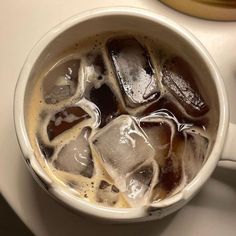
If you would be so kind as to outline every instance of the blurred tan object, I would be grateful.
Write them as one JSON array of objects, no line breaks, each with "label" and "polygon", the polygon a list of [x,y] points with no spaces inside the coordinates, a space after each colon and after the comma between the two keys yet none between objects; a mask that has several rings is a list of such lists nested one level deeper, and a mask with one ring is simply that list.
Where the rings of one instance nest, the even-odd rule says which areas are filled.
[{"label": "blurred tan object", "polygon": [[207,19],[218,20],[229,21],[236,20],[236,0],[160,0],[160,1],[173,8],[179,11],[190,15],[199,17]]}]

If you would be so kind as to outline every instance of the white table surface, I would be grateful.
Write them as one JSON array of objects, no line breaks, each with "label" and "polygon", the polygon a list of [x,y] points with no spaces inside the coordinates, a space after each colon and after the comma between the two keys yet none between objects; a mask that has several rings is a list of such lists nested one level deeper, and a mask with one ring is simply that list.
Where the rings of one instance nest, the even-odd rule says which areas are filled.
[{"label": "white table surface", "polygon": [[22,159],[14,131],[12,105],[15,85],[21,67],[30,49],[48,30],[61,21],[79,12],[101,6],[120,6],[129,5],[149,9],[170,18],[188,28],[203,43],[215,60],[224,78],[230,101],[231,113],[231,120],[236,122],[236,111],[235,107],[236,95],[236,22],[216,22],[202,20],[183,15],[163,5],[156,0],[49,0],[7,0],[0,3],[0,107],[1,111],[0,116],[0,191],[18,215],[35,234],[44,236],[79,235],[113,236],[122,235],[143,235],[147,236],[156,235],[184,235],[191,236],[195,235],[236,236],[236,165],[227,164],[231,168],[218,167],[212,176],[199,193],[188,205],[176,213],[161,220],[152,222],[124,225],[106,225],[92,222],[75,215],[52,200],[35,182],[29,173]]}]

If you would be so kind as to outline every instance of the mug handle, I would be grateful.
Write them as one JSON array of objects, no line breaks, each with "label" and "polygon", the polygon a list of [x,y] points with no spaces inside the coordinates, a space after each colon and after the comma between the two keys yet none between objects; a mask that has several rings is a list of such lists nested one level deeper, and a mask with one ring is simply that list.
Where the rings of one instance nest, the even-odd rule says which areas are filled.
[{"label": "mug handle", "polygon": [[230,123],[229,124],[228,131],[225,143],[222,154],[220,160],[225,160],[232,161],[236,162],[236,124]]}]

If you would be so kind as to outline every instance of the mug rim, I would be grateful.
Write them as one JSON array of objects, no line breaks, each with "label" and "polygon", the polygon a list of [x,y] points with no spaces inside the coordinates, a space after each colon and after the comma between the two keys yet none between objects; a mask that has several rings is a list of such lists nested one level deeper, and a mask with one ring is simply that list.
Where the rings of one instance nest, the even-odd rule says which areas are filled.
[{"label": "mug rim", "polygon": [[174,32],[189,43],[199,54],[208,68],[215,84],[219,102],[219,124],[214,145],[210,154],[206,162],[197,175],[183,190],[170,198],[162,200],[161,203],[150,204],[151,208],[164,210],[166,207],[170,207],[181,201],[189,201],[211,175],[217,164],[221,154],[226,137],[229,121],[229,105],[223,80],[213,59],[209,54],[205,47],[201,43],[194,35],[182,26],[163,16],[151,11],[139,8],[131,7],[106,7],[104,8],[98,8],[80,13],[73,16],[60,23],[47,32],[33,47],[29,53],[24,63],[17,81],[14,97],[14,121],[17,138],[25,160],[29,168],[35,179],[44,185],[44,189],[65,205],[80,212],[93,216],[109,220],[127,221],[133,219],[142,218],[148,215],[145,207],[129,208],[116,208],[99,206],[95,204],[89,203],[81,199],[70,194],[57,184],[54,184],[50,178],[45,174],[43,169],[37,161],[30,143],[26,129],[24,110],[24,101],[27,83],[32,69],[37,59],[45,48],[58,36],[68,29],[87,20],[99,17],[112,16],[131,16],[150,21],[163,26]]}]

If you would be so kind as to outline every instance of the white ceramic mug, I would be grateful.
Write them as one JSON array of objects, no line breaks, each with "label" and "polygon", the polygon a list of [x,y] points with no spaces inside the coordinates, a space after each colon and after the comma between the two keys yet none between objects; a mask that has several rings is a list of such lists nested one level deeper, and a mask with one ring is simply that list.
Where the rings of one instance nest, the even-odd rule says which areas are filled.
[{"label": "white ceramic mug", "polygon": [[[20,146],[27,164],[36,179],[47,192],[62,203],[76,211],[85,213],[96,218],[107,220],[114,222],[127,222],[144,221],[154,219],[161,218],[179,209],[187,203],[198,191],[211,175],[220,159],[236,160],[236,150],[233,146],[236,135],[236,125],[229,123],[229,105],[224,84],[220,74],[213,60],[201,43],[187,30],[173,22],[163,17],[152,12],[134,8],[123,7],[121,8],[109,8],[97,9],[77,15],[63,22],[54,28],[43,37],[34,47],[29,54],[21,71],[15,92],[14,107],[14,115],[16,131]],[[39,164],[29,141],[25,119],[26,108],[31,89],[37,76],[37,73],[66,49],[80,40],[92,35],[105,31],[118,31],[116,30],[134,31],[142,33],[171,45],[190,62],[199,69],[203,75],[200,82],[204,84],[213,102],[219,109],[219,121],[217,134],[213,148],[206,162],[198,174],[182,191],[171,197],[147,207],[129,208],[119,209],[108,207],[104,207],[89,203],[75,196],[66,188],[53,182],[47,175]]]}]

